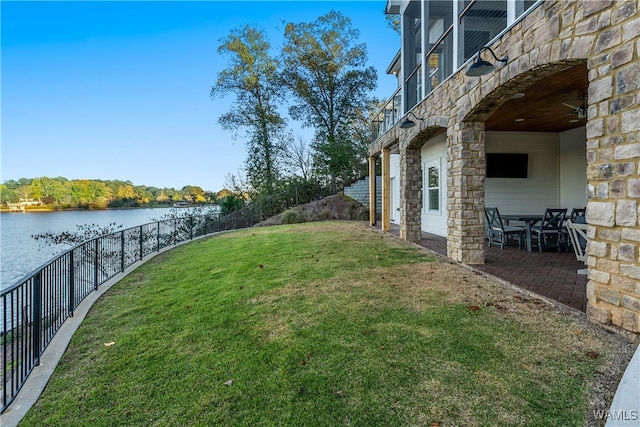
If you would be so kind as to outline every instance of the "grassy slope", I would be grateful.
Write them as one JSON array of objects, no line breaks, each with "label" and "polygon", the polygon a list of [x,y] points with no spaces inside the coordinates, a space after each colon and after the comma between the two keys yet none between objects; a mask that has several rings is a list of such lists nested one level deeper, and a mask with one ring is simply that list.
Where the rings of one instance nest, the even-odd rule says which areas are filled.
[{"label": "grassy slope", "polygon": [[615,340],[576,319],[564,316],[536,301],[521,298],[464,268],[439,261],[422,251],[355,223],[317,223],[246,230],[197,241],[155,258],[110,290],[94,307],[76,335],[40,400],[24,419],[24,425],[177,425],[432,425],[584,425],[588,420],[592,379],[596,372],[608,371],[616,356]]}]

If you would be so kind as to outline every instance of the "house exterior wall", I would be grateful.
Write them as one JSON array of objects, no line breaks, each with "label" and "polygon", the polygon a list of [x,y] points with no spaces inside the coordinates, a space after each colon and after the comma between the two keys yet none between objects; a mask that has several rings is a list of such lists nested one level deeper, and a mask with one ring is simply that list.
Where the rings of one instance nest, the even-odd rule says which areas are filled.
[{"label": "house exterior wall", "polygon": [[559,149],[560,163],[562,166],[560,170],[560,206],[569,208],[569,212],[574,208],[584,208],[587,204],[587,183],[586,172],[587,168],[586,153],[586,129],[582,127],[570,131],[564,132],[559,134]]},{"label": "house exterior wall", "polygon": [[499,206],[501,214],[542,214],[541,207],[556,208],[567,208],[570,213],[573,208],[583,208],[587,205],[586,191],[587,187],[586,174],[586,139],[585,128],[581,127],[570,131],[559,133],[525,132],[486,132],[486,153],[527,153],[529,157],[528,179],[512,178],[485,178],[485,206]]},{"label": "house exterior wall", "polygon": [[390,217],[390,221],[396,225],[400,225],[400,158],[398,154],[391,154],[390,159],[391,198]]},{"label": "house exterior wall", "polygon": [[413,112],[424,120],[412,129],[398,129],[397,125],[371,145],[370,154],[396,143],[400,146],[401,237],[411,240],[419,239],[421,195],[420,147],[432,136],[445,130],[447,135],[448,256],[457,261],[471,264],[484,262],[485,152],[485,121],[495,109],[515,93],[544,77],[560,72],[578,64],[586,64],[589,78],[588,103],[588,119],[586,127],[586,160],[588,243],[587,316],[594,321],[636,333],[640,332],[640,117],[640,15],[637,1],[576,1],[544,1],[489,46],[497,53],[509,55],[509,62],[492,73],[478,78],[466,77],[463,68],[447,79],[415,107]]},{"label": "house exterior wall", "polygon": [[[527,132],[486,132],[486,153],[528,153],[528,175],[527,179],[517,178],[486,178],[485,185],[485,206],[492,207],[499,207],[501,214],[542,214],[541,208],[551,208],[564,207],[560,203],[558,160],[559,142],[557,133]],[[585,157],[584,140],[582,157]]]}]

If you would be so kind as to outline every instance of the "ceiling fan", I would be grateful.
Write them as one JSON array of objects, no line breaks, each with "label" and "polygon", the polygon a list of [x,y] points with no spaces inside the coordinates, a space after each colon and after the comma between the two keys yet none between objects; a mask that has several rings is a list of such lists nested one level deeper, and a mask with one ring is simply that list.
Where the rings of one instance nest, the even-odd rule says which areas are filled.
[{"label": "ceiling fan", "polygon": [[571,114],[575,115],[578,119],[586,119],[587,117],[587,112],[588,114],[587,107],[586,98],[582,95],[580,95],[580,100],[582,100],[582,102],[580,106],[576,106],[566,103],[562,102],[563,105],[572,109]]},{"label": "ceiling fan", "polygon": [[563,102],[568,99],[566,97],[551,99],[540,105],[537,106],[540,107],[545,106],[541,109],[532,111],[528,114],[525,113],[521,118],[516,118],[515,121],[520,122],[533,119],[546,119],[554,121],[560,120],[568,118],[570,123],[575,123],[586,119],[588,114],[588,108],[585,96],[581,94],[577,98],[582,102],[578,105],[575,105],[569,102]]}]

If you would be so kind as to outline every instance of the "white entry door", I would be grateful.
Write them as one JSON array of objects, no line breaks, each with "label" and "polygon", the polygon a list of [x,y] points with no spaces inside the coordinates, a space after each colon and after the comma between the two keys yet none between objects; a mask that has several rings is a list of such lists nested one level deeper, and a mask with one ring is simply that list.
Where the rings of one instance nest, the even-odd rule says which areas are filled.
[{"label": "white entry door", "polygon": [[447,167],[446,134],[443,132],[426,142],[423,146],[421,150],[422,180],[422,206],[421,225],[422,231],[446,237],[447,233],[447,219],[448,215],[447,206]]}]

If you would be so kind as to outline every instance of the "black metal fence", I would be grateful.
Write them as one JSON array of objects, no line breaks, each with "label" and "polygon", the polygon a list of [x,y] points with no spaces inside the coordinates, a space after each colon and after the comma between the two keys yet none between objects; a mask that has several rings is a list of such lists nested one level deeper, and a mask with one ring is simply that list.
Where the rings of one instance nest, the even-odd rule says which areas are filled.
[{"label": "black metal fence", "polygon": [[144,258],[167,247],[199,237],[227,230],[247,228],[269,217],[296,205],[323,196],[318,193],[301,191],[297,187],[289,191],[250,204],[239,210],[223,216],[214,214],[178,216],[126,229],[86,241],[64,252],[14,285],[2,291],[0,295],[2,329],[0,363],[2,371],[1,395],[2,393],[2,413],[15,398],[31,372],[39,363],[42,354],[65,321],[88,295],[110,279]]},{"label": "black metal fence", "polygon": [[2,325],[0,364],[2,369],[2,412],[11,403],[35,366],[39,364],[40,356],[68,317],[73,315],[75,309],[88,295],[110,279],[149,255],[162,249],[197,237],[230,229],[252,226],[253,218],[239,218],[237,214],[222,218],[218,215],[187,216],[150,223],[109,234],[84,242],[59,255],[24,279],[0,293]]}]

